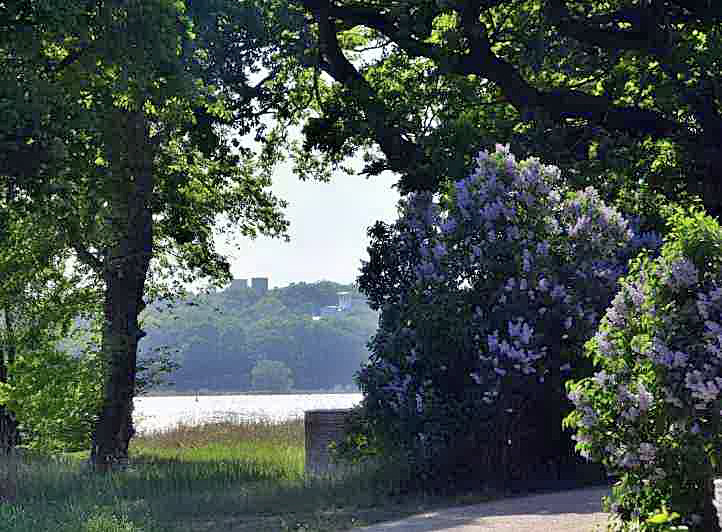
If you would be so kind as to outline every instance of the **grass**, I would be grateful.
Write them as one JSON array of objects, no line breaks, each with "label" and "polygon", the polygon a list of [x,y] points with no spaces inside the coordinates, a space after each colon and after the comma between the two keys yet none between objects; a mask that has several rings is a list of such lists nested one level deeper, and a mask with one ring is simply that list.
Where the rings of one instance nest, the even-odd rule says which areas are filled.
[{"label": "grass", "polygon": [[26,455],[21,458],[2,459],[0,463],[0,499],[4,494],[13,501],[0,504],[0,520],[3,532],[143,532],[216,531],[252,532],[267,531],[330,532],[397,518],[437,507],[488,500],[488,495],[476,494],[460,497],[434,497],[417,494],[398,495],[394,475],[386,468],[383,473],[369,469],[348,474],[342,478],[309,478],[304,475],[304,429],[302,420],[277,424],[265,423],[217,423],[196,427],[180,426],[168,432],[136,437],[131,444],[131,465],[127,471],[101,475],[90,472],[84,464],[88,453],[76,453],[59,456]]}]

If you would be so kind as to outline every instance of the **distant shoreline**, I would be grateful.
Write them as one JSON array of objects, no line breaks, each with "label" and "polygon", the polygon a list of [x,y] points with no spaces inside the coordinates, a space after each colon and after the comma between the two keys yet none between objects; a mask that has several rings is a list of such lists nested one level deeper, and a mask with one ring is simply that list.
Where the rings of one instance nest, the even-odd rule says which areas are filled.
[{"label": "distant shoreline", "polygon": [[155,390],[136,397],[161,397],[184,396],[205,396],[250,395],[325,395],[348,394],[360,394],[361,390],[349,391],[312,390],[294,390],[282,392],[276,391],[217,391],[213,390],[195,391],[179,391],[169,390],[165,391]]}]

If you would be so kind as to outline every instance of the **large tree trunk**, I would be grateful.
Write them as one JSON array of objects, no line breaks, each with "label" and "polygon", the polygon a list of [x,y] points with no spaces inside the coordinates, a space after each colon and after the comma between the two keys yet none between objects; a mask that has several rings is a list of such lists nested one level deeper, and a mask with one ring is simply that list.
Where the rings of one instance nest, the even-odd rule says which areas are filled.
[{"label": "large tree trunk", "polygon": [[[2,310],[3,316],[4,333],[3,337],[2,348],[0,352],[0,382],[4,383],[8,382],[9,373],[8,368],[14,362],[16,354],[15,329],[13,310],[11,304],[6,304]],[[18,423],[13,413],[5,405],[0,405],[0,453],[9,454],[20,442]],[[7,187],[5,192],[8,205],[12,203],[15,198],[15,187],[12,179],[7,181]]]},{"label": "large tree trunk", "polygon": [[111,172],[109,188],[110,230],[115,236],[105,252],[103,274],[105,283],[104,324],[102,335],[102,348],[106,371],[103,403],[94,431],[91,454],[91,460],[97,470],[106,471],[114,465],[127,463],[129,442],[133,435],[132,410],[136,376],[136,360],[138,341],[146,334],[139,328],[138,317],[145,305],[143,299],[146,278],[152,253],[152,215],[150,203],[154,182],[153,170],[154,146],[151,142],[148,122],[142,111],[118,113],[122,125],[120,133],[115,128],[116,138],[108,138]]},{"label": "large tree trunk", "polygon": [[[3,311],[5,332],[4,336],[3,349],[0,353],[0,382],[4,383],[8,383],[8,366],[13,363],[15,356],[15,346],[14,341],[12,312],[7,306]],[[0,453],[9,454],[19,443],[19,433],[17,420],[12,412],[4,406],[0,404]]]}]

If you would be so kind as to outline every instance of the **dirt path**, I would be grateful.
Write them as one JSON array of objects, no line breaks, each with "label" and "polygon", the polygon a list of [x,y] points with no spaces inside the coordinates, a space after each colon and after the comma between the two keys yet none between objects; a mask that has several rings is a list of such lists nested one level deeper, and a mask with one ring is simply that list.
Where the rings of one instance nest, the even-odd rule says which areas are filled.
[{"label": "dirt path", "polygon": [[475,505],[447,509],[421,514],[395,522],[381,523],[355,530],[359,532],[500,532],[583,532],[604,531],[608,515],[601,511],[601,498],[609,493],[609,488],[590,488],[586,489],[543,494],[516,498],[508,498]]}]

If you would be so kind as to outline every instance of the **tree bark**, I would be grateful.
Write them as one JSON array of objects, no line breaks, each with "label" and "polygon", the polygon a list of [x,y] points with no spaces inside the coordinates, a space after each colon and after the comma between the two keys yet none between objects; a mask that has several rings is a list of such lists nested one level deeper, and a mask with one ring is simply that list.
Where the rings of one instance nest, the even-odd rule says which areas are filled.
[{"label": "tree bark", "polygon": [[[0,404],[0,453],[9,454],[20,442],[18,424],[13,412],[8,409],[4,406]],[[14,326],[12,316],[12,311],[7,307],[3,310],[5,331],[3,349],[0,353],[0,382],[4,383],[8,383],[8,366],[14,361],[15,355],[15,347],[13,337]]]},{"label": "tree bark", "polygon": [[[3,309],[5,334],[3,340],[2,351],[0,351],[0,382],[7,383],[9,375],[8,368],[14,362],[16,354],[16,348],[14,332],[14,324],[13,311],[9,302]],[[0,453],[9,454],[20,442],[18,424],[14,414],[3,405],[0,405]],[[13,180],[9,179],[5,193],[8,206],[12,203],[15,198],[15,186]]]},{"label": "tree bark", "polygon": [[114,238],[105,251],[102,272],[105,284],[104,323],[102,334],[102,350],[106,369],[103,403],[94,430],[91,454],[91,461],[97,471],[107,471],[115,465],[127,463],[129,443],[133,435],[132,412],[136,375],[136,362],[138,342],[146,334],[139,328],[138,317],[145,305],[143,298],[146,278],[152,253],[152,215],[150,202],[154,184],[153,164],[155,146],[151,141],[148,121],[142,111],[119,112],[120,128],[110,128],[112,138],[107,138],[111,173],[108,190],[110,215],[109,226]]}]

